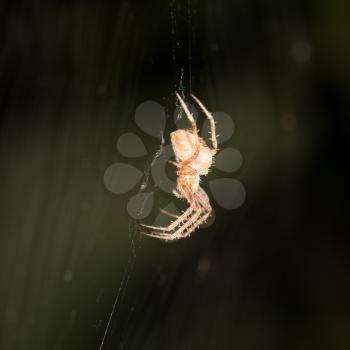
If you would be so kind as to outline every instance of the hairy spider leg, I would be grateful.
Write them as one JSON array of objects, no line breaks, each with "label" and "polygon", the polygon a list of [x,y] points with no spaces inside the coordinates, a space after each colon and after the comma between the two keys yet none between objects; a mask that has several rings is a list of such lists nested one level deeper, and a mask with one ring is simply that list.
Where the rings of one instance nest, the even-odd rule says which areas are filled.
[{"label": "hairy spider leg", "polygon": [[208,196],[202,188],[197,194],[196,192],[196,197],[198,197],[198,204],[200,204],[197,209],[196,213],[187,224],[177,230],[173,233],[168,233],[154,232],[147,235],[152,237],[161,239],[165,241],[169,241],[176,240],[181,238],[185,238],[191,235],[192,232],[208,219],[212,211],[211,207],[208,200]]},{"label": "hairy spider leg", "polygon": [[189,236],[203,223],[207,220],[210,215],[210,212],[206,212],[205,214],[194,223],[192,227],[188,227],[187,230],[182,233],[181,238],[185,238]]},{"label": "hairy spider leg", "polygon": [[190,205],[188,209],[174,221],[169,225],[166,227],[161,227],[146,225],[142,224],[141,226],[152,229],[160,230],[161,231],[170,232],[172,231],[183,222],[186,218],[190,216],[194,210],[195,206],[195,202],[193,196],[190,186],[188,184],[182,183],[180,182],[177,187],[180,197],[181,198],[185,198],[188,202]]},{"label": "hairy spider leg", "polygon": [[[168,228],[163,228],[162,232],[158,232],[144,233],[147,235],[155,238],[159,238],[166,241],[170,240],[174,240],[187,237],[197,228],[204,222],[208,219],[212,211],[212,209],[209,203],[209,199],[205,191],[199,186],[199,190],[194,194],[194,198],[195,197],[191,206],[195,211],[194,215],[191,216],[186,224],[180,227],[172,233],[169,232]],[[162,228],[157,227],[150,227],[158,230]]]},{"label": "hairy spider leg", "polygon": [[[200,216],[201,212],[200,208],[196,207],[195,203],[188,209],[191,209],[191,214],[195,209],[194,215],[190,216],[190,218],[183,226],[179,226],[179,225],[184,222],[182,221],[177,225],[171,229],[170,228],[171,224],[167,227],[156,227],[152,226],[142,225],[143,227],[150,228],[154,230],[161,231],[159,232],[144,232],[142,233],[148,236],[160,238],[170,238],[174,239],[179,238],[181,237],[181,233],[193,223]],[[174,229],[178,227],[176,230]]]},{"label": "hairy spider leg", "polygon": [[186,198],[186,199],[190,205],[182,215],[181,215],[169,225],[165,227],[161,227],[146,225],[142,224],[141,226],[148,228],[167,232],[171,232],[172,231],[191,215],[195,208],[193,198],[191,191],[190,187],[189,189],[185,184],[178,184],[177,189],[178,189],[179,197],[182,198]]},{"label": "hairy spider leg", "polygon": [[195,95],[191,94],[191,96],[199,106],[206,116],[209,122],[210,126],[211,141],[212,143],[213,148],[212,150],[214,155],[216,153],[218,148],[217,141],[216,130],[215,121],[212,115],[206,108],[203,104]]},{"label": "hairy spider leg", "polygon": [[190,234],[204,222],[207,220],[210,215],[212,211],[212,209],[209,203],[208,197],[204,190],[201,187],[199,192],[198,190],[197,197],[198,195],[198,200],[201,204],[204,211],[203,216],[198,218],[196,222],[194,222],[192,226],[188,227],[182,234],[182,238],[188,237]]},{"label": "hairy spider leg", "polygon": [[[179,181],[177,186],[177,190],[180,198],[185,198],[190,205],[188,209],[176,220],[166,227],[160,227],[145,225],[141,225],[144,227],[159,231],[162,231],[158,233],[144,233],[147,235],[151,235],[158,234],[162,235],[162,233],[170,232],[176,230],[171,235],[181,234],[181,232],[193,223],[200,215],[200,211],[198,211],[199,206],[198,201],[192,191],[191,184],[191,180],[188,180],[188,184],[186,181]],[[187,223],[175,230],[178,226],[182,224],[187,218],[189,218]],[[186,169],[182,170],[186,172]]]},{"label": "hairy spider leg", "polygon": [[168,226],[166,227],[160,227],[148,225],[141,224],[142,227],[144,227],[157,230],[168,232],[170,232],[172,231],[178,226],[190,215],[191,215],[194,210],[194,208],[195,207],[191,206],[187,208],[187,210],[174,221]]},{"label": "hairy spider leg", "polygon": [[192,114],[189,110],[186,104],[179,94],[176,91],[176,95],[186,115],[192,126],[192,129],[193,133],[197,134],[198,132],[196,122]]},{"label": "hairy spider leg", "polygon": [[200,199],[200,202],[204,204],[206,208],[210,210],[211,211],[210,201],[208,196],[207,194],[202,187],[199,186],[199,187],[196,194]]},{"label": "hairy spider leg", "polygon": [[[179,94],[176,91],[176,95],[181,105],[181,106],[185,113],[188,119],[192,126],[192,131],[194,135],[198,134],[197,126],[193,116],[189,110],[186,104]],[[178,162],[168,161],[172,164],[179,168],[183,167],[190,164],[192,162],[197,158],[200,152],[200,142],[198,137],[197,136],[196,143],[196,149],[192,156],[185,160],[181,162]]]},{"label": "hairy spider leg", "polygon": [[177,215],[168,211],[164,209],[159,209],[160,212],[171,217],[176,218],[176,219],[180,217],[180,215]]},{"label": "hairy spider leg", "polygon": [[[190,216],[187,222],[182,226],[178,227],[178,229],[173,232],[172,233],[167,230],[164,230],[160,232],[157,232],[145,233],[146,235],[163,239],[168,240],[172,240],[176,239],[183,238],[183,232],[186,232],[191,229],[191,233],[197,227],[196,223],[200,218],[203,213],[203,208],[200,204],[199,202],[195,201],[192,205],[191,207],[195,210],[194,215]],[[159,227],[154,227],[155,229],[159,229]],[[192,230],[191,228],[192,225]]]},{"label": "hairy spider leg", "polygon": [[[165,240],[173,240],[183,238],[183,232],[196,222],[200,217],[202,213],[202,209],[198,206],[195,213],[186,224],[180,227],[175,231],[172,233],[164,232],[158,232],[144,233],[147,235],[151,237],[159,238]],[[190,230],[193,231],[193,230],[194,229]]]}]

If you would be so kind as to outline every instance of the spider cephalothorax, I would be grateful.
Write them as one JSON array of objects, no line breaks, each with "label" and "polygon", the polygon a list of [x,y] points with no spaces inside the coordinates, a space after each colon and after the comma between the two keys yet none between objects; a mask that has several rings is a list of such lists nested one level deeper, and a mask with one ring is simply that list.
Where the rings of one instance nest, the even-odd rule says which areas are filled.
[{"label": "spider cephalothorax", "polygon": [[167,227],[161,227],[141,225],[151,231],[143,233],[149,236],[165,240],[173,240],[187,237],[204,222],[208,219],[212,211],[207,194],[200,186],[200,176],[207,175],[213,161],[213,157],[217,151],[217,144],[214,119],[201,102],[193,95],[191,95],[209,120],[211,137],[212,148],[211,149],[199,135],[196,123],[186,104],[177,92],[176,95],[191,125],[191,129],[180,129],[171,133],[170,137],[175,156],[176,162],[170,162],[177,167],[177,185],[174,194],[179,198],[186,199],[190,207],[179,216],[175,216],[176,219]]}]

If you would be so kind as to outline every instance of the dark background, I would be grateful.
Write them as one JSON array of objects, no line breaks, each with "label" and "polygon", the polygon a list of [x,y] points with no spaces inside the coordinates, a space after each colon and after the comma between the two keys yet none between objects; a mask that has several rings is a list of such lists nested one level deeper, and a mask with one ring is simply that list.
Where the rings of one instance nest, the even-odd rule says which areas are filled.
[{"label": "dark background", "polygon": [[[99,349],[115,297],[120,295],[102,349],[296,349],[350,349],[350,323],[349,242],[347,224],[349,138],[350,50],[349,3],[344,0],[282,1],[225,0],[129,1],[14,1],[0,2],[0,188],[1,192],[0,213],[0,291],[1,349]],[[182,68],[185,96],[192,90],[212,111],[224,111],[234,118],[236,129],[234,136],[227,144],[240,150],[244,158],[243,168],[232,176],[243,182],[248,198],[240,209],[230,212],[213,205],[217,219],[210,228],[198,231],[190,238],[171,244],[139,237],[131,228],[126,206],[129,195],[119,197],[107,191],[103,183],[104,170],[115,161],[128,162],[116,151],[115,144],[121,134],[130,130],[141,135],[134,121],[135,108],[145,100],[159,101],[170,110],[174,105],[174,91],[179,88]],[[144,141],[150,153],[154,153],[159,144],[146,136]],[[213,178],[222,176],[219,172],[212,172]]]}]

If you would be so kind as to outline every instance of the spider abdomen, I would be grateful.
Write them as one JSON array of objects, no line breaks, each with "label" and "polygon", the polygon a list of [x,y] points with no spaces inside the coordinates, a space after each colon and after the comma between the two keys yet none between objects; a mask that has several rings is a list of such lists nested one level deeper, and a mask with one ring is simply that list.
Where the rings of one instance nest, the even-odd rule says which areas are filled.
[{"label": "spider abdomen", "polygon": [[213,156],[211,151],[207,146],[201,145],[200,147],[200,151],[198,155],[193,162],[190,163],[190,166],[197,171],[199,175],[207,175],[210,168],[211,168],[213,161]]},{"label": "spider abdomen", "polygon": [[193,161],[189,163],[190,167],[194,169],[199,175],[206,175],[209,169],[212,165],[213,159],[213,155],[212,151],[206,144],[204,140],[190,130],[180,129],[171,133],[171,140],[176,159],[179,162],[185,161],[192,157],[194,157]]},{"label": "spider abdomen", "polygon": [[172,145],[177,161],[182,161],[186,160],[192,156],[196,152],[198,136],[194,134],[191,130],[180,129],[171,133],[170,138],[171,136],[171,141]]}]

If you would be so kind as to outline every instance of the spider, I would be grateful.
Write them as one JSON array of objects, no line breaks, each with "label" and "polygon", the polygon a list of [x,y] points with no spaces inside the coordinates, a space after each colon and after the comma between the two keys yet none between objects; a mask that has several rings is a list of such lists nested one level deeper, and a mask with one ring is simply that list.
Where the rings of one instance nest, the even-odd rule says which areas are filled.
[{"label": "spider", "polygon": [[168,161],[172,164],[177,167],[177,183],[176,188],[173,192],[177,198],[184,199],[189,203],[189,207],[179,216],[161,210],[176,219],[166,227],[140,225],[150,230],[149,232],[142,232],[146,235],[168,241],[187,237],[208,219],[212,211],[208,196],[204,190],[200,187],[200,176],[207,175],[212,165],[214,156],[217,152],[217,141],[215,129],[215,122],[212,116],[198,98],[191,94],[191,96],[204,113],[209,122],[212,147],[211,149],[202,138],[198,134],[197,126],[193,116],[180,95],[176,92],[176,96],[191,125],[191,129],[178,129],[170,134],[170,138],[176,161]]}]

